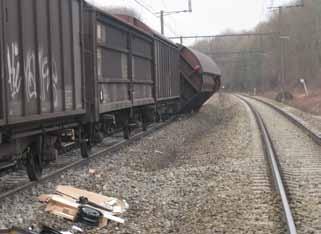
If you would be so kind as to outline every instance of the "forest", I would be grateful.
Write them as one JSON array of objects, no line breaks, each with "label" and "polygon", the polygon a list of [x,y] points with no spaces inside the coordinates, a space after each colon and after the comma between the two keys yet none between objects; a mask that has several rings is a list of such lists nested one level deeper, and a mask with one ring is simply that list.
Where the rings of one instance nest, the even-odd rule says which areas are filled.
[{"label": "forest", "polygon": [[281,8],[281,15],[279,8],[272,10],[269,18],[259,24],[251,31],[242,32],[228,31],[223,34],[240,34],[247,33],[251,36],[233,36],[219,37],[212,39],[199,41],[193,46],[211,56],[219,65],[222,70],[225,88],[232,91],[244,91],[249,92],[255,90],[259,92],[274,91],[279,92],[283,88],[290,91],[300,88],[300,79],[304,79],[309,87],[320,87],[321,83],[321,0],[304,0],[304,7]]}]

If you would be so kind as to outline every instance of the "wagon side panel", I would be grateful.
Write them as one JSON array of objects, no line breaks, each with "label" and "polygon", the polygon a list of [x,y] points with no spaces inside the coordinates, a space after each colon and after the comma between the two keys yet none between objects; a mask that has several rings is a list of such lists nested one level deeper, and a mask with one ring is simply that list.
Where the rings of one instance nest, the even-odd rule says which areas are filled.
[{"label": "wagon side panel", "polygon": [[[4,85],[4,78],[3,61],[3,57],[5,56],[1,56],[0,59],[0,126],[4,125],[6,121],[5,110],[5,95],[6,91]],[[0,3],[0,14],[1,12],[0,21],[0,54],[4,54],[3,42],[3,34],[4,14],[3,3]]]},{"label": "wagon side panel", "polygon": [[156,70],[157,94],[157,100],[159,101],[179,98],[180,94],[179,72],[178,68],[179,58],[179,53],[178,49],[174,46],[164,42],[160,40],[156,40],[155,52],[157,59],[156,58],[157,64]]},{"label": "wagon side panel", "polygon": [[86,94],[87,118],[91,122],[95,122],[99,121],[99,106],[97,80],[97,73],[96,64],[97,64],[96,60],[97,56],[96,51],[97,51],[96,44],[96,13],[91,6],[86,5],[84,13],[84,41],[85,49],[84,47],[85,70]]},{"label": "wagon side panel", "polygon": [[7,0],[5,3],[6,20],[5,25],[5,41],[6,39],[5,48],[5,52],[6,72],[5,81],[7,85],[8,113],[9,118],[23,115],[23,88],[24,86],[22,78],[22,67],[23,62],[21,58],[21,40],[20,36],[21,24],[20,20],[21,8],[19,0]]},{"label": "wagon side panel", "polygon": [[75,83],[73,66],[74,62],[73,57],[73,35],[69,32],[72,32],[72,17],[70,13],[72,12],[71,5],[70,1],[59,0],[61,1],[61,15],[62,39],[61,37],[62,43],[62,57],[61,64],[63,68],[63,72],[62,74],[64,82],[63,84],[64,88],[64,94],[65,110],[70,111],[74,109],[76,105],[75,88]]},{"label": "wagon side panel", "polygon": [[153,63],[154,65],[153,54],[153,41],[148,38],[144,38],[137,34],[133,34],[131,42],[132,48],[132,73],[133,95],[133,102],[134,106],[145,105],[154,103],[153,92],[154,82]]},{"label": "wagon side panel", "polygon": [[73,32],[72,30],[73,36],[73,56],[74,54],[73,63],[74,70],[75,90],[75,95],[76,99],[75,109],[77,110],[82,109],[84,108],[83,97],[84,93],[84,89],[82,79],[83,76],[82,71],[82,61],[81,40],[81,36],[80,38],[81,32],[81,10],[79,2],[80,1],[74,0],[72,2],[72,18]]},{"label": "wagon side panel", "polygon": [[50,19],[48,15],[49,9],[48,1],[36,0],[36,6],[37,28],[37,40],[38,48],[37,46],[38,74],[39,89],[40,107],[40,114],[46,114],[52,112],[51,97],[52,94],[51,89],[51,68],[50,63],[52,59],[50,59],[50,45],[49,41],[50,27]]},{"label": "wagon side panel", "polygon": [[128,29],[119,25],[117,21],[101,16],[101,18],[97,20],[96,31],[97,48],[96,51],[96,64],[98,85],[99,107],[101,113],[118,110],[131,107],[132,106],[130,92],[130,83],[129,66],[130,62],[129,49],[129,36]]},{"label": "wagon side panel", "polygon": [[80,11],[81,6],[78,0],[67,1],[59,0],[5,0],[4,3],[6,15],[6,21],[4,25],[5,37],[5,48],[6,52],[5,61],[5,83],[7,88],[8,110],[8,120],[9,124],[20,123],[50,119],[58,117],[65,117],[84,113],[83,97],[82,73],[80,31],[81,26]]}]

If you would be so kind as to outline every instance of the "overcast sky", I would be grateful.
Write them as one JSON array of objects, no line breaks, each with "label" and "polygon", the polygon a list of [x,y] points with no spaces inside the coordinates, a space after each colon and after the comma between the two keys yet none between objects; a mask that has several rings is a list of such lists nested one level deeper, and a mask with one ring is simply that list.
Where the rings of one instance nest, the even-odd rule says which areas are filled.
[{"label": "overcast sky", "polygon": [[[193,9],[193,13],[184,13],[165,17],[165,32],[166,36],[197,35],[210,35],[222,33],[228,29],[238,31],[252,29],[261,21],[265,20],[271,12],[267,9],[271,4],[275,5],[289,0],[192,0]],[[161,10],[169,11],[180,10],[184,10],[188,9],[188,0],[87,0],[91,2],[95,2],[95,4],[113,7],[124,6],[135,9],[142,17],[143,21],[158,31],[160,31],[160,18],[151,13],[152,12],[157,12]],[[140,5],[137,2],[142,4],[151,11],[150,12]]]}]

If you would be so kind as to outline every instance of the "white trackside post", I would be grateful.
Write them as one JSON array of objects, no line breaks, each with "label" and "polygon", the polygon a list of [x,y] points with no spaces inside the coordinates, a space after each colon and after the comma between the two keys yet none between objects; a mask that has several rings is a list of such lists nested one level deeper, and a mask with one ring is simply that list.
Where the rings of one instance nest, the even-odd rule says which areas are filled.
[{"label": "white trackside post", "polygon": [[303,86],[305,91],[305,95],[308,96],[309,96],[309,94],[305,79],[300,79],[300,82]]}]

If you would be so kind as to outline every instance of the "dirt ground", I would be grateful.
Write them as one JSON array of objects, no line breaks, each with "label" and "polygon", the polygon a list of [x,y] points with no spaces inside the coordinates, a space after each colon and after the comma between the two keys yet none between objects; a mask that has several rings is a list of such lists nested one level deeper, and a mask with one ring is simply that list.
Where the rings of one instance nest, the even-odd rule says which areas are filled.
[{"label": "dirt ground", "polygon": [[[296,90],[297,91],[290,92],[293,94],[294,98],[293,100],[286,103],[287,104],[294,107],[306,112],[308,112],[315,115],[320,115],[321,117],[321,88],[315,88],[317,89],[310,90],[308,98],[307,96],[306,98],[305,94]],[[258,94],[260,95],[274,100],[277,94],[276,92],[270,91],[271,92],[266,92],[262,94]]]}]

